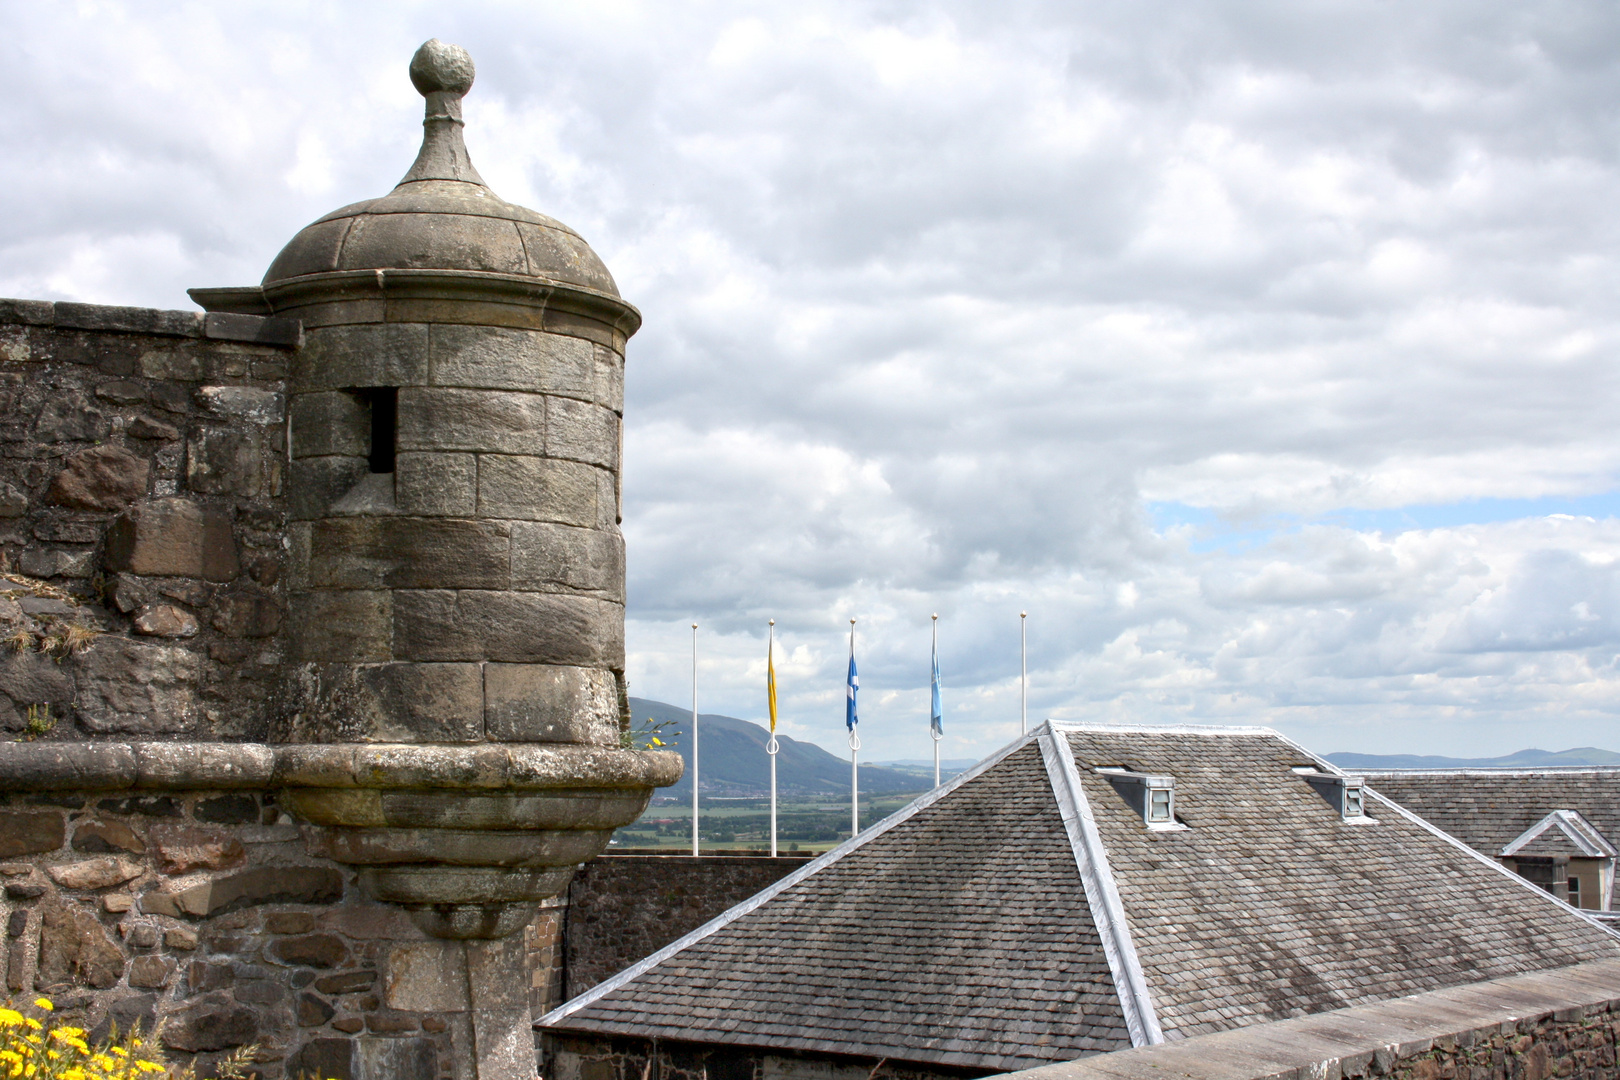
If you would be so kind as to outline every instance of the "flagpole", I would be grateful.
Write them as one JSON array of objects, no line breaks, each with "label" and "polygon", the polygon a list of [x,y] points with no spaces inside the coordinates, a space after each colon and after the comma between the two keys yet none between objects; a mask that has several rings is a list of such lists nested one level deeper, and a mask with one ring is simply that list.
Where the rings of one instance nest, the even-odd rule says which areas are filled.
[{"label": "flagpole", "polygon": [[697,677],[697,633],[698,625],[695,621],[692,625],[692,818],[692,857],[698,857],[700,853],[699,826],[699,753],[698,730]]},{"label": "flagpole", "polygon": [[779,745],[775,732],[777,720],[777,700],[774,670],[774,618],[769,621],[768,668],[768,696],[770,735],[766,748],[769,757],[771,793],[770,810],[770,857],[778,857],[777,809],[777,757]]},{"label": "flagpole", "polygon": [[1021,655],[1021,734],[1027,734],[1027,611],[1020,611]]},{"label": "flagpole", "polygon": [[940,741],[942,737],[940,699],[938,656],[938,613],[933,613],[932,618],[932,659],[930,733],[933,745],[934,775],[936,789],[940,784]]},{"label": "flagpole", "polygon": [[857,757],[861,744],[857,731],[858,718],[857,705],[858,678],[855,665],[855,629],[856,619],[852,617],[850,621],[850,663],[847,710],[847,721],[852,769],[852,838],[859,833],[858,800],[858,768]]}]

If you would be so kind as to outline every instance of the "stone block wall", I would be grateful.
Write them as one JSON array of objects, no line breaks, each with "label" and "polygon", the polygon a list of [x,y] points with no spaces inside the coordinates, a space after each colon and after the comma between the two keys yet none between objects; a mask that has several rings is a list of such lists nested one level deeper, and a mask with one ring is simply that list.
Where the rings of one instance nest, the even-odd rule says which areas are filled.
[{"label": "stone block wall", "polygon": [[798,854],[788,857],[605,855],[585,865],[575,875],[568,892],[566,931],[565,992],[553,1005],[579,994],[674,941],[804,865],[811,856]]},{"label": "stone block wall", "polygon": [[[257,1071],[267,1080],[309,1073],[339,1080],[426,1080],[458,1076],[476,1053],[475,1029],[485,1015],[528,1009],[524,985],[512,975],[556,945],[557,909],[545,909],[527,933],[498,941],[462,943],[428,938],[399,907],[369,901],[355,888],[353,870],[308,855],[298,827],[262,792],[11,793],[0,804],[0,922],[4,922],[5,997],[52,996],[62,1016],[103,1035],[112,1024],[155,1030],[171,1056],[207,1077],[216,1058],[250,1042],[259,1046]],[[533,1042],[504,1050],[533,1062]]]},{"label": "stone block wall", "polygon": [[285,393],[290,361],[303,337],[298,322],[281,319],[0,299],[0,554],[11,577],[0,577],[0,728],[40,739],[81,739],[109,733],[225,741],[263,739],[268,729],[283,661],[285,499]]}]

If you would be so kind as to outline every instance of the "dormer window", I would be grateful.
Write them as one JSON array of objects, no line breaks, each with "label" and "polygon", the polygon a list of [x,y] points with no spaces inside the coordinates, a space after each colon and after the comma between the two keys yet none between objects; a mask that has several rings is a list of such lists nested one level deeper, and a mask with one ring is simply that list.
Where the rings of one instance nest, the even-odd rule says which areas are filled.
[{"label": "dormer window", "polygon": [[1149,829],[1155,831],[1173,831],[1187,828],[1176,819],[1174,778],[1167,775],[1142,773],[1120,766],[1103,766],[1094,770],[1108,781],[1134,811],[1140,815]]},{"label": "dormer window", "polygon": [[1293,771],[1307,781],[1315,791],[1337,811],[1343,820],[1352,824],[1376,824],[1375,820],[1366,814],[1364,778],[1320,771],[1316,766],[1296,766]]}]

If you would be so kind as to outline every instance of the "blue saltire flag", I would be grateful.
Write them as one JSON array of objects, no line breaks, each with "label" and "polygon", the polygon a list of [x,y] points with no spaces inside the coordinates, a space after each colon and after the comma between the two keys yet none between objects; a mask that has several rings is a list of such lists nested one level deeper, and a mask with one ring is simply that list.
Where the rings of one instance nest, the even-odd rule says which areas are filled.
[{"label": "blue saltire flag", "polygon": [[858,679],[854,650],[852,641],[849,662],[847,682],[846,724],[849,731],[853,732],[858,722],[857,705]]},{"label": "blue saltire flag", "polygon": [[931,690],[931,706],[930,721],[931,731],[936,735],[941,735],[943,730],[943,720],[941,694],[941,682],[936,639],[933,650]]}]

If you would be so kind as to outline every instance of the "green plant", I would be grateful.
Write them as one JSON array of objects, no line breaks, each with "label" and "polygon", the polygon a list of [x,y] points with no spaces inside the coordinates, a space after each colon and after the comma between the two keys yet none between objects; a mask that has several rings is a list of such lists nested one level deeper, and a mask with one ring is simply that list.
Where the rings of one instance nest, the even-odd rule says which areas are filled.
[{"label": "green plant", "polygon": [[57,723],[58,718],[52,715],[50,703],[28,705],[25,733],[27,738],[37,738],[49,733]]},{"label": "green plant", "polygon": [[669,745],[664,736],[671,738],[679,736],[682,732],[668,730],[676,721],[669,719],[658,722],[649,717],[642,722],[642,726],[620,732],[620,749],[633,749],[650,750],[663,748]]}]

